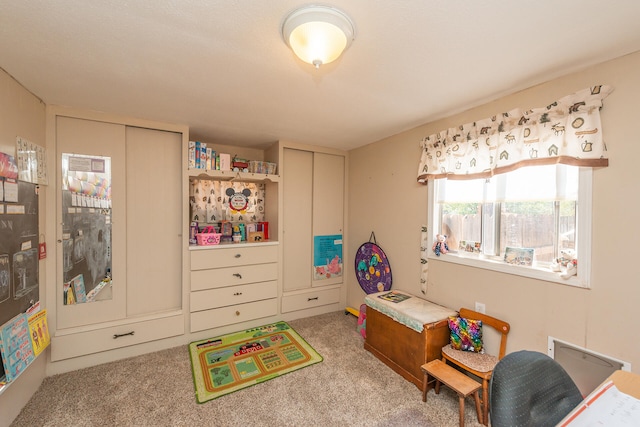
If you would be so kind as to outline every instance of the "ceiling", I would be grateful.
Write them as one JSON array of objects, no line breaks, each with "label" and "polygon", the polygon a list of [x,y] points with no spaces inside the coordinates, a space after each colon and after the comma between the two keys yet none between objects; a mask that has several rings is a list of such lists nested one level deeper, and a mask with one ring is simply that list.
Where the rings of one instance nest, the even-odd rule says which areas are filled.
[{"label": "ceiling", "polygon": [[0,0],[0,67],[47,104],[62,105],[190,126],[191,139],[259,148],[280,140],[352,149],[600,62],[640,50],[640,0],[540,0],[533,2],[506,0],[461,1],[441,0],[332,0],[329,4],[345,11],[356,24],[356,40],[340,59],[317,70],[297,59],[282,40],[281,27],[285,15],[307,2],[296,0],[21,0]]}]

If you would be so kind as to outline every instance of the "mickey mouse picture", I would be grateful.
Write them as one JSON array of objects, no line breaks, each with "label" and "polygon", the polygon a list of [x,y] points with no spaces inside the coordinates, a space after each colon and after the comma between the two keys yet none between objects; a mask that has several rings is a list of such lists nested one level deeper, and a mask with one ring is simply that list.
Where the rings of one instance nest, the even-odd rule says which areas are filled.
[{"label": "mickey mouse picture", "polygon": [[229,205],[231,210],[242,213],[242,214],[246,213],[247,208],[249,203],[248,197],[251,195],[251,191],[249,189],[245,189],[240,192],[236,192],[236,190],[232,188],[228,188],[226,191],[226,195],[229,196]]}]

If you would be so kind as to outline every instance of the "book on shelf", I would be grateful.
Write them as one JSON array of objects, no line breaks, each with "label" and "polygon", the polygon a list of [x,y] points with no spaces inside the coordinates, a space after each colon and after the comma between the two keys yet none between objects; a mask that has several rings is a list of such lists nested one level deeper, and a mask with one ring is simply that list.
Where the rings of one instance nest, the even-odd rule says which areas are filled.
[{"label": "book on shelf", "polygon": [[206,164],[205,169],[207,170],[211,170],[212,168],[212,156],[216,155],[215,154],[215,150],[214,152],[210,147],[206,148]]},{"label": "book on shelf", "polygon": [[226,153],[219,153],[218,158],[219,156],[219,170],[223,171],[227,171],[231,170],[231,155]]},{"label": "book on shelf", "polygon": [[196,151],[195,147],[196,143],[195,141],[189,141],[188,144],[188,169],[195,169],[196,167]]},{"label": "book on shelf", "polygon": [[79,274],[72,279],[71,282],[73,286],[73,290],[77,303],[82,303],[87,302],[87,296],[84,281],[83,275]]},{"label": "book on shelf", "polygon": [[10,382],[17,378],[35,358],[31,341],[28,324],[28,319],[25,313],[20,313],[1,327],[0,332],[0,351],[5,372],[6,381]]},{"label": "book on shelf", "polygon": [[2,360],[2,358],[0,355],[0,389],[6,384],[7,380],[5,372],[4,364]]},{"label": "book on shelf", "polygon": [[50,343],[50,336],[47,324],[46,310],[42,310],[30,315],[22,312],[0,327],[0,354],[2,363],[3,373],[0,377],[0,383],[4,382],[8,383],[16,379],[35,359]]}]

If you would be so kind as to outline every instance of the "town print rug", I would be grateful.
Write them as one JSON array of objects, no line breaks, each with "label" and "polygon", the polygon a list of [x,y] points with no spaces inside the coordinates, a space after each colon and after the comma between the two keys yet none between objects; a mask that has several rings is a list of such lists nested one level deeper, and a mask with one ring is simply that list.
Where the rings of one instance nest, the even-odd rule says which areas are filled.
[{"label": "town print rug", "polygon": [[272,324],[190,343],[189,349],[197,402],[202,403],[322,361],[322,357],[285,322],[277,322]]}]

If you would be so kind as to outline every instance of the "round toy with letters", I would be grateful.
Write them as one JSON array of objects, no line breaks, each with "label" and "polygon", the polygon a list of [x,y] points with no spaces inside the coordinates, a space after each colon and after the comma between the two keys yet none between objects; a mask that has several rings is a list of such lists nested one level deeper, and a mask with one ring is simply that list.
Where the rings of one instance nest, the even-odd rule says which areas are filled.
[{"label": "round toy with letters", "polygon": [[355,258],[355,267],[357,279],[362,289],[368,294],[390,290],[392,283],[392,275],[389,261],[386,255],[380,246],[376,242],[374,233],[372,232],[369,242],[362,244],[357,251]]}]

